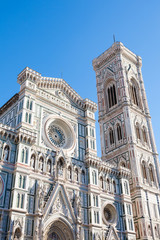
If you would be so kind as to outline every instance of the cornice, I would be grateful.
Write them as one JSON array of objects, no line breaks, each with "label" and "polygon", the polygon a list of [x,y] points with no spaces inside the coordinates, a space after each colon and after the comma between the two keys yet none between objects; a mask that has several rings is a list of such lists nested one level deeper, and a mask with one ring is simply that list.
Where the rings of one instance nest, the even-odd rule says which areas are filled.
[{"label": "cornice", "polygon": [[68,98],[72,100],[79,108],[85,111],[87,110],[91,110],[93,112],[97,111],[97,104],[94,102],[86,98],[87,99],[83,99],[64,79],[60,78],[43,77],[41,74],[35,71],[28,67],[27,67],[18,75],[17,82],[21,85],[27,80],[29,80],[33,82],[40,90],[45,90],[50,89],[48,90],[55,89],[59,89],[65,93]]},{"label": "cornice", "polygon": [[118,177],[122,177],[129,178],[131,173],[129,169],[124,167],[121,167],[121,166],[117,168],[111,164],[102,160],[100,159],[102,158],[100,158],[95,155],[88,153],[86,156],[86,163],[88,167],[92,166],[98,168],[98,170],[104,172],[112,174],[117,176]]},{"label": "cornice", "polygon": [[32,145],[33,144],[35,143],[37,136],[37,134],[31,131],[20,128],[18,130],[14,128],[12,128],[8,126],[1,123],[0,124],[0,135],[6,139],[9,139],[13,141],[17,144],[20,142],[24,142]]},{"label": "cornice", "polygon": [[106,62],[108,62],[119,53],[120,54],[125,57],[133,63],[140,67],[142,66],[142,61],[141,57],[137,55],[132,52],[127,48],[120,42],[115,42],[112,46],[99,56],[97,58],[93,59],[92,64],[95,71],[102,67]]},{"label": "cornice", "polygon": [[19,94],[17,92],[13,97],[8,100],[0,109],[0,116],[9,108],[16,102],[17,102],[19,98]]}]

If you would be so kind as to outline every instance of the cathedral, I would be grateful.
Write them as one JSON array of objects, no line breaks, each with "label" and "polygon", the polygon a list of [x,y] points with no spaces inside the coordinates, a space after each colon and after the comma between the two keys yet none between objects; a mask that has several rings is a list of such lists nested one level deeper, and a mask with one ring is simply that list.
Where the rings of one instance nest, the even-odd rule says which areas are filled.
[{"label": "cathedral", "polygon": [[98,105],[89,99],[83,99],[64,79],[46,77],[27,67],[19,74],[17,79],[21,90],[17,93],[0,108],[0,240],[7,240],[110,240],[160,240],[160,172],[159,161],[155,143],[149,110],[141,70],[142,62],[141,58],[129,50],[120,42],[115,42],[109,49],[93,60],[93,68],[95,72],[96,78],[101,145],[101,158],[97,157],[96,143],[95,114]]}]

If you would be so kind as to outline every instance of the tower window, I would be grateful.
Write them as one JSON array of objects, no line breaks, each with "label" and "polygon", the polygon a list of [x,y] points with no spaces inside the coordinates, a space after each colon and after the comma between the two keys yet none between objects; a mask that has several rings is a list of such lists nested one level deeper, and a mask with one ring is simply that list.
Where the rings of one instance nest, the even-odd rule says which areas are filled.
[{"label": "tower window", "polygon": [[143,140],[146,144],[147,142],[147,135],[145,127],[143,127],[142,132],[143,136]]},{"label": "tower window", "polygon": [[143,160],[142,164],[142,168],[143,178],[146,179],[147,179],[147,176],[145,163]]},{"label": "tower window", "polygon": [[118,123],[117,126],[117,137],[119,142],[122,138],[122,132],[121,127]]},{"label": "tower window", "polygon": [[115,85],[113,83],[113,85],[109,87],[107,91],[108,95],[108,99],[109,107],[110,108],[115,105],[117,104],[117,100],[116,93]]},{"label": "tower window", "polygon": [[151,163],[149,166],[149,174],[151,182],[154,182],[153,169]]},{"label": "tower window", "polygon": [[136,124],[136,135],[137,139],[141,140],[139,139],[141,139],[140,134],[140,129],[138,124]]},{"label": "tower window", "polygon": [[111,129],[110,127],[109,131],[110,145],[114,144],[115,140],[114,142],[114,135],[112,127]]},{"label": "tower window", "polygon": [[131,100],[134,105],[139,106],[139,100],[138,87],[134,79],[132,79],[131,82],[130,88],[130,92]]}]

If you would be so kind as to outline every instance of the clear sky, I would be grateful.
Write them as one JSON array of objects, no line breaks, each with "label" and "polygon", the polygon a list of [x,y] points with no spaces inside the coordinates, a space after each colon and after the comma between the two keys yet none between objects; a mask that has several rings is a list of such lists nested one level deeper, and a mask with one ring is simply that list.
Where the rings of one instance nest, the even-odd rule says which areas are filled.
[{"label": "clear sky", "polygon": [[[123,0],[116,0],[114,1],[104,0],[35,0],[7,1],[0,1],[0,107],[19,90],[19,86],[16,81],[17,74],[27,66],[39,72],[44,76],[53,77],[62,77],[84,98],[89,98],[97,103],[95,74],[92,67],[92,60],[103,52],[113,44],[113,34],[115,34],[116,41],[120,41],[133,52],[142,57],[143,64],[142,71],[150,109],[155,137],[159,154],[160,152],[160,75],[159,73],[160,63],[159,57],[160,53],[160,1],[138,0],[131,1]],[[100,157],[99,127],[97,123],[98,154]]]}]

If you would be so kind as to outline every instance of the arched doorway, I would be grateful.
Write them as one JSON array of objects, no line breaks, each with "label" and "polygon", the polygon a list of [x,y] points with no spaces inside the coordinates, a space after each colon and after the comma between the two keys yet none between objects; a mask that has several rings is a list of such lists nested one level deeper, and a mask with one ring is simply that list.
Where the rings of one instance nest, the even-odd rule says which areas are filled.
[{"label": "arched doorway", "polygon": [[47,227],[46,232],[44,238],[44,240],[74,240],[73,234],[71,229],[70,228],[67,224],[60,220],[56,220],[56,221],[52,223]]},{"label": "arched doorway", "polygon": [[48,237],[48,239],[57,240],[61,240],[57,233],[56,232],[52,232]]},{"label": "arched doorway", "polygon": [[21,232],[20,228],[16,228],[14,235],[14,240],[21,239]]}]

